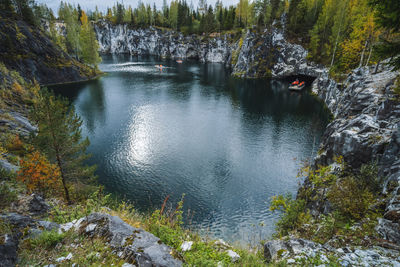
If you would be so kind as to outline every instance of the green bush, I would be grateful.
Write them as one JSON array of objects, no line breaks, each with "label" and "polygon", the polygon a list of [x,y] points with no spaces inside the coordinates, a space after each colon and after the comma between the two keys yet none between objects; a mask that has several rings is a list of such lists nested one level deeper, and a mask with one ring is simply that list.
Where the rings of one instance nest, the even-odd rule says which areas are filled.
[{"label": "green bush", "polygon": [[395,94],[399,96],[400,96],[400,76],[398,76],[395,81],[393,89]]},{"label": "green bush", "polygon": [[270,210],[274,211],[278,210],[283,212],[277,224],[277,233],[282,236],[287,235],[289,232],[294,230],[309,222],[311,219],[311,215],[306,209],[306,201],[302,199],[292,199],[292,195],[288,195],[284,196],[280,195],[278,196],[274,196],[271,201]]},{"label": "green bush", "polygon": [[367,188],[363,187],[362,183],[358,181],[353,177],[345,177],[333,185],[331,189],[328,194],[328,199],[339,212],[351,219],[359,220],[364,217],[369,208],[371,204],[375,202],[375,196]]},{"label": "green bush", "polygon": [[0,208],[2,209],[9,206],[11,203],[17,200],[17,194],[15,191],[11,190],[7,183],[1,183],[0,186]]},{"label": "green bush", "polygon": [[66,233],[63,233],[59,234],[57,230],[52,230],[54,231],[43,231],[38,237],[30,239],[30,244],[34,247],[39,247],[48,249],[54,247],[60,242],[62,242],[65,237]]}]

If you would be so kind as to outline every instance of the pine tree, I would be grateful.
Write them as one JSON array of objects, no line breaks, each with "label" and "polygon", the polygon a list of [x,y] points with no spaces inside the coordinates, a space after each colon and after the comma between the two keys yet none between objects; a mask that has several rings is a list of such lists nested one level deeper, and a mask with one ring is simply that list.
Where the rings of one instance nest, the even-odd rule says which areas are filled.
[{"label": "pine tree", "polygon": [[379,0],[369,0],[370,5],[375,8],[376,12],[376,23],[388,32],[387,37],[382,37],[382,41],[380,45],[377,46],[377,51],[381,57],[391,57],[391,63],[396,69],[400,69],[400,40],[399,36],[400,28],[400,1],[396,0],[387,0],[383,1]]},{"label": "pine tree", "polygon": [[56,96],[51,92],[44,88],[38,95],[33,107],[31,115],[32,120],[38,125],[38,130],[37,134],[33,136],[33,142],[47,157],[47,158],[59,168],[61,181],[63,186],[65,197],[68,203],[71,203],[71,198],[68,186],[69,183],[75,181],[90,181],[95,178],[94,174],[95,166],[88,167],[85,162],[90,156],[85,153],[90,141],[87,138],[82,141],[81,130],[82,121],[79,116],[75,114],[74,109],[70,107],[67,100]]},{"label": "pine tree", "polygon": [[60,6],[59,13],[60,18],[64,19],[64,20],[66,27],[66,46],[69,53],[75,55],[75,56],[78,60],[81,52],[81,49],[79,39],[80,23],[81,22],[77,21],[78,14],[76,10],[74,10],[72,6],[68,4],[65,4]]},{"label": "pine tree", "polygon": [[14,0],[15,5],[18,13],[24,21],[32,25],[36,25],[36,21],[31,7],[34,3],[33,0]]},{"label": "pine tree", "polygon": [[101,58],[98,53],[99,47],[95,34],[94,30],[91,24],[88,20],[87,14],[83,11],[82,12],[81,19],[80,42],[80,46],[82,50],[81,55],[82,53],[82,58],[84,62],[93,66],[97,68],[97,64],[101,62]]},{"label": "pine tree", "polygon": [[0,3],[0,10],[1,10],[8,16],[12,17],[15,13],[14,7],[11,0],[1,0]]}]

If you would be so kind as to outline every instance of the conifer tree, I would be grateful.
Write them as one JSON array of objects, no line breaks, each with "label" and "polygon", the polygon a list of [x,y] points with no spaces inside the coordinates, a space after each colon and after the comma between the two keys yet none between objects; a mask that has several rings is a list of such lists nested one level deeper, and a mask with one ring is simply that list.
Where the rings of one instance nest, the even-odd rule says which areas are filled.
[{"label": "conifer tree", "polygon": [[381,44],[377,46],[378,53],[383,57],[391,57],[391,62],[395,69],[400,69],[400,39],[399,35],[400,29],[400,0],[387,0],[383,1],[379,0],[369,0],[370,5],[375,8],[376,12],[376,22],[384,29],[389,33],[383,38]]},{"label": "conifer tree", "polygon": [[34,3],[33,0],[14,0],[15,5],[17,10],[17,12],[21,17],[23,20],[32,25],[35,25],[35,21],[36,23],[34,16],[31,6],[33,6]]},{"label": "conifer tree", "polygon": [[68,203],[71,203],[71,198],[67,183],[74,181],[88,181],[95,178],[94,174],[95,166],[90,167],[84,164],[89,157],[89,155],[85,153],[90,141],[87,138],[82,140],[81,131],[82,121],[79,116],[75,114],[73,107],[70,107],[67,100],[61,97],[57,97],[51,92],[44,88],[38,95],[34,104],[31,114],[31,118],[38,126],[38,133],[33,137],[33,142],[47,157],[47,158],[59,168],[61,181],[63,186],[65,197]]},{"label": "conifer tree", "polygon": [[99,47],[95,34],[94,30],[91,24],[88,20],[86,13],[82,10],[81,21],[81,27],[79,39],[80,39],[81,57],[85,63],[89,64],[97,68],[97,64],[101,62],[101,58],[98,53]]},{"label": "conifer tree", "polygon": [[15,14],[14,6],[13,5],[11,0],[1,0],[0,3],[0,10],[2,10],[6,15],[11,16]]}]

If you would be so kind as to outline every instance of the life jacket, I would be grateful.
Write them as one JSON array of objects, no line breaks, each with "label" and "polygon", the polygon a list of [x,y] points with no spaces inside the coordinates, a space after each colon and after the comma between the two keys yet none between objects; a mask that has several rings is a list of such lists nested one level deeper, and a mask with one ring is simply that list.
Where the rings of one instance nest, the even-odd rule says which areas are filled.
[{"label": "life jacket", "polygon": [[302,82],[298,85],[300,86],[304,84],[304,82]]},{"label": "life jacket", "polygon": [[299,83],[300,82],[296,80],[296,81],[293,82],[292,85],[295,85]]}]

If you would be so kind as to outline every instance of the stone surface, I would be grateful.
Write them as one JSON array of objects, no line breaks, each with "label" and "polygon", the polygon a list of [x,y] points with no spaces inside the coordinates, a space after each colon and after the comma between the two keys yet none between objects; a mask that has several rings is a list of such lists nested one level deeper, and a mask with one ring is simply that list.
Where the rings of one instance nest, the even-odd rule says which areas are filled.
[{"label": "stone surface", "polygon": [[337,258],[339,263],[343,266],[400,266],[399,251],[391,250],[380,247],[375,247],[367,249],[345,247],[343,248],[335,249],[326,245],[324,246],[311,241],[302,239],[291,238],[287,240],[274,240],[266,242],[264,246],[264,255],[268,263],[269,262],[275,262],[284,260],[288,264],[298,264],[302,263],[302,260],[311,259],[318,257],[320,262],[322,262],[328,266],[330,262],[328,256],[329,255]]},{"label": "stone surface", "polygon": [[182,251],[187,251],[191,250],[192,244],[193,246],[193,241],[186,241],[182,243],[181,247],[180,247]]},{"label": "stone surface", "polygon": [[231,259],[232,262],[235,262],[239,260],[240,259],[240,255],[239,254],[232,250],[228,250],[226,251],[228,255]]},{"label": "stone surface", "polygon": [[69,260],[71,260],[73,258],[73,254],[71,253],[70,252],[67,256],[58,258],[57,257],[56,262],[60,262],[59,263]]},{"label": "stone surface", "polygon": [[28,226],[35,226],[35,220],[28,216],[21,215],[16,213],[10,213],[6,214],[0,214],[0,219],[1,219],[7,223],[12,225],[16,229],[22,229]]},{"label": "stone surface", "polygon": [[182,262],[176,259],[171,255],[172,249],[161,242],[160,239],[149,233],[141,229],[133,227],[126,223],[118,217],[103,213],[93,213],[88,216],[60,226],[60,231],[67,231],[71,229],[78,231],[89,236],[94,236],[105,237],[109,245],[116,250],[116,254],[120,257],[129,262],[134,262],[139,266],[182,266]]},{"label": "stone surface", "polygon": [[17,257],[18,241],[10,235],[7,234],[3,236],[0,236],[0,267],[11,267],[16,265],[17,261]]},{"label": "stone surface", "polygon": [[[383,187],[382,194],[389,196],[386,206],[384,218],[380,220],[377,229],[381,236],[389,241],[400,244],[399,224],[400,210],[400,104],[393,92],[394,80],[400,73],[392,71],[391,67],[382,63],[375,74],[375,66],[358,68],[351,72],[343,83],[339,84],[329,78],[328,72],[324,72],[313,82],[313,92],[325,102],[335,118],[326,128],[320,147],[320,151],[314,161],[314,165],[331,165],[335,156],[343,156],[345,162],[351,169],[359,169],[362,164],[368,164],[372,162],[378,162],[379,175],[383,178]],[[324,213],[327,204],[320,200],[319,203],[312,203],[313,214]]]},{"label": "stone surface", "polygon": [[18,200],[14,203],[12,205],[12,209],[17,212],[23,214],[27,214],[35,216],[38,215],[42,215],[46,213],[50,210],[50,207],[46,202],[40,195],[34,193],[30,195],[20,195],[18,196]]},{"label": "stone surface", "polygon": [[10,163],[6,160],[2,159],[0,159],[0,168],[2,168],[9,172],[17,172],[19,169],[19,167]]}]

